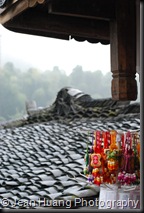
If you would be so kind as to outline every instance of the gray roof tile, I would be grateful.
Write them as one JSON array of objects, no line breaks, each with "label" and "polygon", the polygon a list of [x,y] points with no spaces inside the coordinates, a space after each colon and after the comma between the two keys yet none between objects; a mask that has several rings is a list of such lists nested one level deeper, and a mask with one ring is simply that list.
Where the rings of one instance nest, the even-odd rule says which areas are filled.
[{"label": "gray roof tile", "polygon": [[0,196],[4,198],[9,198],[13,197],[13,194],[9,192],[7,193],[2,193]]},{"label": "gray roof tile", "polygon": [[48,192],[44,191],[38,191],[36,194],[40,196],[44,197],[48,195]]},{"label": "gray roof tile", "polygon": [[6,188],[4,187],[0,187],[0,193],[2,193],[6,192]]},{"label": "gray roof tile", "polygon": [[25,192],[18,192],[17,195],[18,193],[18,197],[23,198],[29,196],[29,194]]},{"label": "gray roof tile", "polygon": [[57,191],[56,187],[50,186],[52,187],[47,188],[48,195],[49,194],[56,194],[57,192]]},{"label": "gray roof tile", "polygon": [[28,178],[18,178],[18,181],[21,183],[27,182],[28,180]]},{"label": "gray roof tile", "polygon": [[12,186],[13,187],[18,185],[18,182],[16,181],[4,181],[3,185],[10,186]]},{"label": "gray roof tile", "polygon": [[38,175],[39,174],[44,173],[44,169],[39,169],[36,167],[32,167],[34,168],[31,168],[33,174],[37,174]]},{"label": "gray roof tile", "polygon": [[81,155],[79,154],[72,154],[71,153],[70,158],[74,160],[79,159],[81,159]]},{"label": "gray roof tile", "polygon": [[35,192],[39,191],[38,187],[32,185],[28,185],[30,186],[27,186],[27,190],[28,189],[33,192]]},{"label": "gray roof tile", "polygon": [[73,180],[69,180],[71,181],[61,181],[62,186],[67,187],[69,187],[77,184],[77,181]]},{"label": "gray roof tile", "polygon": [[60,192],[51,194],[46,195],[51,199],[48,200],[54,200],[58,197],[62,195],[62,193]]},{"label": "gray roof tile", "polygon": [[[55,183],[55,188],[56,188],[58,192],[62,192],[63,190],[62,184],[61,186],[59,183],[59,181],[56,185]],[[45,190],[47,190],[46,187]]]},{"label": "gray roof tile", "polygon": [[33,200],[34,201],[39,200],[39,196],[35,195],[28,195],[30,196],[26,196],[26,198],[32,201]]},{"label": "gray roof tile", "polygon": [[[74,120],[74,112],[64,117],[57,114],[50,108],[49,110],[45,109],[38,114],[30,115],[27,120],[26,125],[10,128],[0,124],[0,141],[1,145],[0,154],[0,169],[1,173],[0,182],[0,198],[2,198],[6,195],[12,199],[16,198],[35,199],[46,196],[48,200],[57,198],[68,199],[66,198],[73,199],[75,195],[77,197],[89,197],[97,195],[98,188],[94,189],[94,186],[87,186],[86,182],[86,178],[82,176],[84,163],[84,156],[88,140],[90,141],[91,137],[87,138],[88,130],[93,131],[97,129],[103,130],[114,129],[119,130],[136,129],[140,129],[140,123],[139,106],[135,105],[127,108],[128,105],[120,104],[116,101],[107,100],[99,101],[92,100],[90,103],[85,104],[80,102],[76,102],[76,114],[80,113],[78,116],[76,115]],[[83,111],[77,111],[78,103]],[[50,120],[51,116],[55,120]],[[48,113],[52,115],[48,117]],[[125,114],[122,113],[124,109]]]},{"label": "gray roof tile", "polygon": [[47,180],[51,180],[51,176],[50,175],[46,175],[44,172],[43,174],[39,175],[39,177],[42,181]]},{"label": "gray roof tile", "polygon": [[40,182],[42,186],[47,186],[45,187],[49,186],[53,186],[56,182],[56,180],[52,179],[50,180],[38,181]]},{"label": "gray roof tile", "polygon": [[26,188],[26,186],[25,185],[21,185],[17,187],[20,191],[24,191]]},{"label": "gray roof tile", "polygon": [[69,159],[67,158],[61,158],[61,160],[63,164],[67,164],[69,161]]},{"label": "gray roof tile", "polygon": [[68,180],[68,176],[64,175],[60,175],[62,176],[57,177],[57,180],[62,181],[67,181]]},{"label": "gray roof tile", "polygon": [[51,174],[52,173],[54,177],[57,177],[62,175],[62,171],[59,169],[53,169],[55,170],[51,170]]},{"label": "gray roof tile", "polygon": [[12,174],[10,174],[6,177],[10,177],[11,179],[15,179],[14,180],[19,178],[19,175],[16,173]]},{"label": "gray roof tile", "polygon": [[72,191],[71,193],[71,189],[68,194],[67,192],[67,194],[75,196],[79,198],[89,197],[92,196],[96,196],[98,194],[99,190],[98,186],[97,188],[91,189],[85,189],[77,191]]}]

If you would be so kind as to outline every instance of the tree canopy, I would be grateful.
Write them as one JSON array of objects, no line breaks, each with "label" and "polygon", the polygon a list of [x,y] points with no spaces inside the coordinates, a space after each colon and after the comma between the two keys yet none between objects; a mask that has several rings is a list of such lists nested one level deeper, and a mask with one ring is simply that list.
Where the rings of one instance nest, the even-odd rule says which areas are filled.
[{"label": "tree canopy", "polygon": [[[69,86],[80,90],[87,94],[91,95],[91,97],[96,99],[99,98],[104,98],[111,97],[111,87],[112,73],[110,72],[104,75],[101,70],[97,70],[93,72],[89,71],[84,71],[82,66],[78,65],[73,69],[71,75],[66,75],[65,71],[60,70],[58,66],[53,67],[53,70],[47,70],[43,72],[35,68],[30,68],[24,72],[16,68],[12,62],[7,62],[0,70],[0,121],[2,121],[19,118],[26,114],[25,103],[32,100],[36,101],[38,107],[46,107],[50,105],[55,101],[58,91],[63,87]],[[139,90],[139,81],[137,77],[138,85],[138,92]],[[138,94],[138,102],[139,100],[139,92]]]}]

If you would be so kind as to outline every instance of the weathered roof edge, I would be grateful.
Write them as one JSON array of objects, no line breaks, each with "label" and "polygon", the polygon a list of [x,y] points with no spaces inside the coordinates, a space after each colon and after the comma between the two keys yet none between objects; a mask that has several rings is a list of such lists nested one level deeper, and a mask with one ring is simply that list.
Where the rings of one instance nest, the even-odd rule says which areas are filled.
[{"label": "weathered roof edge", "polygon": [[22,118],[8,121],[0,123],[0,129],[9,128],[19,127],[27,125],[31,125],[39,122],[44,123],[49,121],[53,121],[57,120],[59,122],[64,123],[74,120],[89,120],[98,119],[102,121],[111,120],[116,121],[123,118],[128,119],[134,116],[140,119],[140,105],[138,102],[129,104],[130,102],[115,101],[110,98],[100,99],[92,99],[90,95],[85,94],[81,91],[70,87],[63,87],[58,93],[56,99],[52,105],[48,107],[42,108],[38,108],[27,110],[27,115],[23,116]]},{"label": "weathered roof edge", "polygon": [[14,0],[9,4],[7,4],[6,3],[7,3],[6,1],[2,2],[4,3],[0,5],[2,9],[4,5],[6,7],[3,8],[5,9],[1,10],[2,11],[0,15],[0,24],[4,24],[5,23],[19,14],[25,10],[31,7],[33,7],[37,4],[41,4],[45,2],[45,0],[16,0],[18,1]]}]

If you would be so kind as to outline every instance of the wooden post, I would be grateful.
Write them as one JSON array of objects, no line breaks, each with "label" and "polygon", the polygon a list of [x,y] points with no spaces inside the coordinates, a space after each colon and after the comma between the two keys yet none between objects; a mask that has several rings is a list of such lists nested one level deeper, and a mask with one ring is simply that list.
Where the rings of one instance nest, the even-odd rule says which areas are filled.
[{"label": "wooden post", "polygon": [[137,83],[135,79],[136,75],[136,0],[116,0],[116,4],[115,8],[116,12],[116,17],[114,20],[110,21],[110,37],[111,59],[111,69],[113,78],[112,81],[112,89],[111,87],[112,95],[112,99],[117,100],[136,100],[137,98]]}]

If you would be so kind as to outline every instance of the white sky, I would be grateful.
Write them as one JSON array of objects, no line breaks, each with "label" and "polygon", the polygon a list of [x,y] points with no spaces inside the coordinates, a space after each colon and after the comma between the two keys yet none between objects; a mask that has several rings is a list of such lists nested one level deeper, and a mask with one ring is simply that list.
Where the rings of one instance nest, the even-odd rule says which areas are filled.
[{"label": "white sky", "polygon": [[[110,45],[103,45],[99,43],[95,44],[92,44],[86,41],[84,42],[78,42],[73,39],[69,41],[57,39],[54,39],[46,37],[26,35],[26,34],[15,33],[5,29],[1,24],[0,27],[0,59],[2,66],[7,60],[15,63],[14,65],[19,67],[21,63],[33,67],[40,69],[42,71],[49,70],[53,70],[53,66],[58,66],[60,70],[64,70],[68,76],[77,65],[81,65],[84,71],[92,71],[101,70],[105,74],[110,71]],[[24,69],[21,67],[22,71]]]}]

